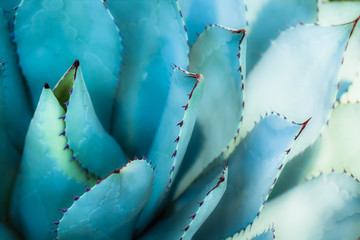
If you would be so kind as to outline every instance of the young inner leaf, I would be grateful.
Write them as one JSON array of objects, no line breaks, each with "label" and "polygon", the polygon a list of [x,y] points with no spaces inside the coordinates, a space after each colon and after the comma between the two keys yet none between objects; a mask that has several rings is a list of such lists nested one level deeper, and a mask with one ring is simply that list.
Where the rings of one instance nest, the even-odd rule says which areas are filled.
[{"label": "young inner leaf", "polygon": [[71,67],[63,76],[56,85],[53,90],[53,92],[55,96],[58,100],[60,104],[64,109],[66,111],[67,111],[67,107],[70,96],[76,76],[76,73],[79,66],[79,62],[80,61],[76,60],[75,61]]}]

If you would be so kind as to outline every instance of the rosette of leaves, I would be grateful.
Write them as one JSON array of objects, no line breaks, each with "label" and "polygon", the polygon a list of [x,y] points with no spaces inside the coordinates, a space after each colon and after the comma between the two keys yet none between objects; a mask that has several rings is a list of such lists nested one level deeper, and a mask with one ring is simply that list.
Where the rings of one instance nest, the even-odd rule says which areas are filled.
[{"label": "rosette of leaves", "polygon": [[355,2],[334,3],[311,0],[242,1],[164,0],[135,1],[115,0],[25,0],[0,3],[4,11],[0,18],[1,104],[0,126],[1,156],[0,235],[2,239],[271,239],[354,239],[360,236],[359,196],[358,132],[358,83],[360,34],[358,25],[360,5]]}]

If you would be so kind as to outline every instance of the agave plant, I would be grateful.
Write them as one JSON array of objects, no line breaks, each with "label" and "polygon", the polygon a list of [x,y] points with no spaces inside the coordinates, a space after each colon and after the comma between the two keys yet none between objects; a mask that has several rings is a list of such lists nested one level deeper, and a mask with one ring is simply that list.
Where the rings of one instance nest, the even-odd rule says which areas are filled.
[{"label": "agave plant", "polygon": [[189,0],[106,0],[23,0],[0,3],[4,10],[0,19],[1,105],[0,126],[1,156],[0,239],[275,239],[357,239],[360,235],[360,168],[357,162],[360,129],[357,124],[360,119],[359,93],[360,33],[359,26],[360,4],[356,2],[320,2],[313,0],[256,0],[246,3],[242,0],[215,1]]}]

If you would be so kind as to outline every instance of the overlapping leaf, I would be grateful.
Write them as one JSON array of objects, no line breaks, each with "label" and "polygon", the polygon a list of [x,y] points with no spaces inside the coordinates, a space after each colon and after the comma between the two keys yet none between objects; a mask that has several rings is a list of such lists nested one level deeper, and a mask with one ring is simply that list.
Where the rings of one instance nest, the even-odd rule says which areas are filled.
[{"label": "overlapping leaf", "polygon": [[84,76],[87,81],[87,85],[93,101],[95,109],[104,127],[108,130],[118,77],[121,60],[121,41],[118,30],[111,16],[101,0],[96,0],[23,0],[17,10],[15,22],[15,38],[17,45],[21,68],[29,85],[34,105],[38,102],[42,85],[46,82],[53,86],[67,68],[73,63],[74,59],[79,59],[84,67]]},{"label": "overlapping leaf", "polygon": [[244,40],[245,34],[245,30],[238,30],[230,29],[220,26],[210,26],[201,34],[191,50],[190,57],[190,71],[202,73],[206,81],[203,98],[195,127],[180,175],[181,179],[177,186],[176,195],[182,193],[217,155],[224,149],[232,138],[237,134],[237,130],[242,117],[244,105],[244,79],[245,57],[246,42]]},{"label": "overlapping leaf", "polygon": [[63,218],[56,224],[59,226],[57,230],[58,235],[57,239],[131,239],[133,234],[136,219],[149,197],[151,192],[153,176],[153,171],[150,165],[144,160],[136,160],[131,162],[122,168],[112,173],[99,183],[87,191],[83,196],[75,198],[73,205],[65,212]]},{"label": "overlapping leaf", "polygon": [[[159,1],[151,0],[146,1],[140,0],[131,1],[123,0],[108,0],[107,3],[117,22],[125,43],[125,52],[117,95],[117,99],[113,122],[113,134],[129,157],[137,154],[141,156],[148,153],[154,137],[166,103],[172,72],[172,65],[175,64],[181,68],[186,69],[188,65],[188,50],[187,37],[183,22],[176,1],[171,1],[163,0]],[[135,7],[135,11],[128,11]]]},{"label": "overlapping leaf", "polygon": [[202,95],[205,83],[203,77],[199,74],[192,74],[176,67],[174,71],[167,102],[159,127],[148,157],[155,167],[154,187],[149,200],[141,214],[137,226],[140,231],[144,229],[157,212],[164,202],[166,194],[173,182],[178,172],[193,130],[197,114],[199,110]]},{"label": "overlapping leaf", "polygon": [[244,113],[243,136],[253,125],[253,121],[256,121],[263,112],[270,111],[275,111],[280,112],[296,122],[304,122],[307,118],[312,117],[312,119],[308,126],[300,137],[291,154],[292,157],[303,150],[312,143],[313,143],[320,133],[322,128],[326,123],[334,103],[338,85],[338,78],[344,50],[352,30],[355,26],[356,22],[348,24],[328,27],[323,27],[315,25],[307,26],[301,25],[289,29],[282,33],[279,37],[271,46],[249,76],[246,92],[247,99]]},{"label": "overlapping leaf", "polygon": [[325,240],[334,239],[357,239],[360,234],[360,190],[358,181],[348,175],[344,174],[329,173],[328,175],[322,175],[317,178],[298,186],[281,196],[269,202],[261,213],[259,219],[255,221],[251,228],[239,234],[239,239],[245,239],[263,231],[268,226],[273,224],[276,229],[276,239],[312,239],[316,240],[321,239]]}]

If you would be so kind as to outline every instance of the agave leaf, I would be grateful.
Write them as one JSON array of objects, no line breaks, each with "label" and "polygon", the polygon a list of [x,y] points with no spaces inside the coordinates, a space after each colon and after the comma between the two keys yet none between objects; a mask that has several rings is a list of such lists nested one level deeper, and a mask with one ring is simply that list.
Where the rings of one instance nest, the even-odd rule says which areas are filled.
[{"label": "agave leaf", "polygon": [[271,229],[267,231],[256,237],[252,238],[252,240],[271,240],[276,239],[275,234],[275,230],[273,229]]},{"label": "agave leaf", "polygon": [[163,202],[166,195],[179,169],[192,133],[199,108],[204,87],[204,80],[200,74],[192,74],[176,67],[174,71],[166,107],[148,157],[156,168],[154,182],[154,187],[149,200],[141,214],[137,226],[139,231],[143,230],[156,213]]},{"label": "agave leaf", "polygon": [[206,28],[212,24],[216,24],[226,26],[230,28],[237,29],[241,29],[246,27],[245,10],[245,4],[243,0],[229,0],[225,1],[215,0],[178,0],[181,10],[183,16],[188,30],[189,42],[191,45],[195,43],[198,34],[201,34]]},{"label": "agave leaf", "polygon": [[[319,5],[319,23],[324,24],[340,24],[353,21],[355,19],[360,16],[360,2],[349,2],[326,2]],[[344,55],[344,62],[341,70],[340,77],[340,90],[342,89],[347,90],[348,85],[356,81],[360,82],[359,78],[359,74],[360,56],[356,53],[360,52],[360,27],[358,24],[352,35],[348,44],[347,49]],[[347,101],[350,96],[342,98],[343,101]],[[340,99],[342,92],[339,92],[337,98]]]},{"label": "agave leaf", "polygon": [[[291,147],[294,140],[304,128],[306,124],[295,124],[283,118],[283,116],[271,115],[262,120],[237,146],[228,148],[233,150],[229,157],[229,177],[227,189],[219,204],[206,221],[195,236],[195,239],[205,236],[209,239],[220,239],[231,236],[245,227],[253,221],[263,207],[285,163],[285,159]],[[221,160],[227,154],[223,153],[219,158]]]},{"label": "agave leaf", "polygon": [[96,115],[88,92],[84,81],[81,68],[78,61],[75,62],[66,73],[55,87],[53,91],[60,103],[66,111],[65,120],[66,126],[63,133],[68,139],[68,145],[74,152],[74,156],[79,163],[90,172],[95,174],[100,177],[103,178],[110,172],[118,168],[127,162],[126,158],[121,149],[112,137],[105,131]]},{"label": "agave leaf", "polygon": [[149,197],[151,192],[153,176],[153,170],[150,165],[144,160],[136,160],[129,163],[122,168],[115,171],[80,197],[76,198],[72,206],[65,212],[63,217],[58,223],[58,239],[125,239],[131,239],[136,219]]},{"label": "agave leaf", "polygon": [[290,154],[290,158],[302,151],[308,146],[315,141],[328,119],[335,100],[336,93],[338,88],[338,79],[339,71],[345,46],[349,38],[350,33],[355,26],[356,22],[348,24],[335,26],[325,27],[314,25],[307,26],[301,25],[289,29],[282,33],[279,37],[268,50],[261,60],[249,75],[249,79],[246,90],[247,101],[244,113],[243,135],[252,128],[254,120],[258,119],[260,114],[267,111],[275,111],[280,112],[296,122],[304,122],[309,117],[313,117],[308,126],[300,137]]},{"label": "agave leaf", "polygon": [[226,239],[227,240],[271,240],[276,239],[275,234],[275,228],[273,227],[271,227],[267,230],[266,230],[262,233],[257,236],[252,237],[248,238],[243,238],[245,237],[240,236],[243,232],[238,233],[233,236]]},{"label": "agave leaf", "polygon": [[[339,174],[331,172],[327,175],[323,175],[302,184],[292,189],[281,196],[269,202],[261,213],[259,219],[246,231],[242,233],[245,236],[249,237],[263,231],[269,224],[274,224],[276,231],[276,239],[312,239],[316,240],[321,239],[325,240],[334,239],[357,239],[360,234],[360,190],[358,181],[344,173]],[[239,239],[247,239],[243,237]]]},{"label": "agave leaf", "polygon": [[228,170],[226,165],[224,168],[217,169],[216,176],[208,175],[203,178],[200,184],[192,185],[191,189],[180,199],[178,199],[170,209],[168,215],[164,218],[147,233],[145,235],[142,239],[179,239],[183,240],[188,239],[192,239],[193,236],[215,208],[219,202],[225,191],[227,185],[228,175]]},{"label": "agave leaf", "polygon": [[351,172],[355,178],[360,179],[360,165],[358,159],[360,152],[359,146],[360,142],[360,128],[359,124],[360,118],[360,104],[338,104],[335,108],[331,115],[329,124],[323,132],[320,138],[315,142],[313,146],[309,147],[300,155],[294,158],[286,167],[283,174],[280,178],[278,183],[275,188],[274,194],[276,195],[294,186],[295,184],[303,182],[306,178],[310,178],[313,176],[318,176],[321,172],[328,173],[333,170],[339,173],[344,171],[344,169]]},{"label": "agave leaf", "polygon": [[[43,82],[48,82],[52,87],[75,58],[80,60],[84,68],[84,76],[87,81],[87,86],[91,95],[96,112],[105,128],[109,128],[111,114],[118,78],[119,67],[121,62],[121,41],[118,30],[111,16],[101,0],[90,0],[86,1],[80,0],[23,0],[17,10],[15,22],[15,39],[17,43],[20,60],[20,65],[29,85],[34,103],[38,100]],[[42,65],[46,64],[46,68]]]},{"label": "agave leaf", "polygon": [[226,147],[229,142],[237,133],[238,125],[242,118],[244,94],[244,74],[241,70],[245,68],[245,55],[246,43],[244,40],[245,34],[245,30],[234,30],[218,26],[210,26],[201,34],[191,50],[190,57],[190,71],[202,73],[206,81],[202,101],[195,127],[184,162],[180,173],[181,179],[177,190],[175,194],[177,196],[187,188],[203,170],[208,164],[212,160]]},{"label": "agave leaf", "polygon": [[120,77],[120,83],[118,87],[117,100],[115,109],[112,134],[124,149],[127,155],[132,156],[136,154],[144,155],[148,153],[152,143],[166,103],[172,72],[172,65],[175,64],[184,69],[188,67],[188,51],[187,37],[176,1],[160,0],[135,0],[131,1],[123,0],[107,0],[108,5],[119,25],[120,30],[125,42],[125,48],[124,63]]},{"label": "agave leaf", "polygon": [[4,240],[17,240],[18,238],[15,234],[9,227],[2,223],[0,223],[0,238]]},{"label": "agave leaf", "polygon": [[28,101],[28,96],[24,86],[24,81],[20,74],[15,51],[15,46],[12,44],[9,30],[8,23],[3,13],[0,8],[0,63],[1,67],[0,90],[0,101],[1,103],[0,108],[1,118],[3,118],[3,123],[9,135],[10,139],[15,145],[18,151],[22,150],[26,132],[30,121],[32,112],[31,107]]},{"label": "agave leaf", "polygon": [[27,134],[24,151],[20,168],[20,172],[17,178],[12,199],[10,216],[12,221],[17,228],[21,230],[28,239],[43,239],[54,238],[53,234],[49,234],[52,228],[51,223],[56,221],[61,217],[61,213],[57,209],[68,208],[72,202],[72,195],[79,195],[84,192],[84,184],[90,186],[95,183],[95,178],[82,171],[76,162],[71,160],[73,155],[67,144],[67,138],[59,133],[64,132],[65,124],[62,117],[65,113],[47,84],[43,90],[36,110]]},{"label": "agave leaf", "polygon": [[260,59],[262,54],[270,45],[270,40],[277,38],[279,34],[279,31],[285,30],[287,26],[297,25],[299,22],[306,23],[311,23],[315,22],[317,15],[317,0],[257,0],[255,1],[251,0],[247,2],[247,18],[249,22],[248,47],[247,50],[247,71],[250,72]]}]

